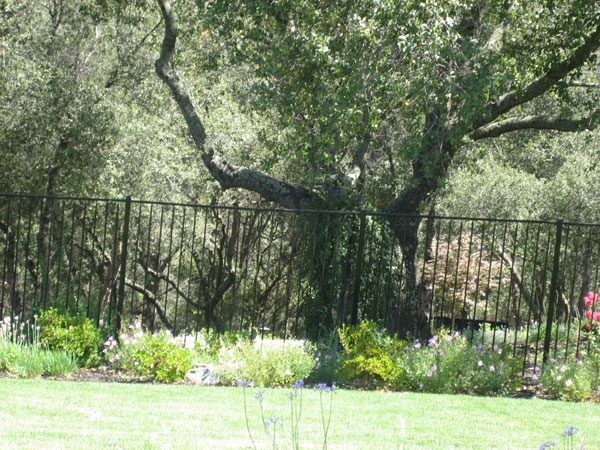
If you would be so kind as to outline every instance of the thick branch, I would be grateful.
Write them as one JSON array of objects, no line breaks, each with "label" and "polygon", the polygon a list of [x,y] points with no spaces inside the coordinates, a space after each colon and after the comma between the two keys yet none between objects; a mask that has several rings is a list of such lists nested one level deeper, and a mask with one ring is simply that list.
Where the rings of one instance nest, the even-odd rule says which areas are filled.
[{"label": "thick branch", "polygon": [[172,60],[175,49],[177,34],[176,20],[170,2],[166,0],[157,0],[161,10],[165,25],[165,31],[159,59],[155,62],[156,73],[169,89],[185,120],[196,147],[200,151],[203,162],[213,178],[219,183],[222,189],[241,188],[258,193],[266,199],[275,202],[284,207],[292,209],[298,209],[310,202],[318,200],[318,196],[304,188],[295,186],[275,179],[262,173],[242,167],[234,167],[223,158],[205,149],[206,137],[205,129],[196,111],[189,95],[183,83],[172,66]]},{"label": "thick branch", "polygon": [[600,116],[600,108],[588,117],[577,119],[571,119],[551,117],[544,115],[531,116],[510,118],[503,121],[490,124],[474,131],[471,135],[472,140],[477,140],[485,138],[496,137],[509,132],[528,129],[543,130],[553,130],[565,132],[575,132],[592,129],[597,127]]},{"label": "thick branch", "polygon": [[167,329],[173,329],[169,320],[165,312],[161,307],[154,294],[142,286],[136,283],[133,283],[130,279],[125,279],[125,285],[138,292],[144,295],[145,299],[149,302],[155,307],[158,314],[163,323],[166,325]]},{"label": "thick branch", "polygon": [[576,69],[582,66],[588,59],[600,46],[600,23],[596,29],[585,41],[581,46],[576,49],[570,57],[557,64],[546,73],[523,88],[514,90],[503,95],[496,101],[489,104],[482,118],[474,122],[471,129],[475,130],[490,123],[503,114],[540,96],[545,93],[553,86],[560,82],[563,78]]}]

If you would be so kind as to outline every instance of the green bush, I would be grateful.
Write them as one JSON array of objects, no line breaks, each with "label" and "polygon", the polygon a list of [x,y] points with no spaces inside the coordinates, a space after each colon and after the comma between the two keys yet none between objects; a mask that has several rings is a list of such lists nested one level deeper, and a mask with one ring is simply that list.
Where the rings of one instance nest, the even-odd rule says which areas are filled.
[{"label": "green bush", "polygon": [[288,386],[299,380],[305,380],[316,365],[313,346],[309,346],[303,341],[262,339],[256,338],[254,342],[246,340],[237,342],[234,346],[228,348],[222,347],[217,365],[215,369],[222,383],[234,385],[238,380],[252,380],[256,385],[269,387],[280,386]]},{"label": "green bush", "polygon": [[318,384],[325,383],[329,385],[335,384],[339,384],[343,381],[338,373],[338,369],[340,368],[340,360],[341,356],[338,352],[337,343],[332,333],[330,337],[316,344],[316,355],[315,359],[316,363],[315,367],[306,380],[309,384],[317,385]]},{"label": "green bush", "polygon": [[539,387],[547,394],[556,399],[570,401],[577,401],[596,400],[600,399],[600,359],[591,355],[586,358],[575,362],[571,361],[558,362],[554,359],[547,365],[539,379]]},{"label": "green bush", "polygon": [[142,332],[140,323],[136,321],[136,325],[130,328],[130,333],[122,333],[120,337],[121,341],[119,344],[112,336],[106,341],[104,352],[111,366],[150,380],[168,383],[181,380],[192,367],[192,358],[189,350],[177,346],[174,339],[170,333],[164,332],[153,334]]},{"label": "green bush", "polygon": [[367,321],[355,326],[343,326],[339,331],[340,342],[343,348],[343,354],[337,373],[350,383],[366,388],[388,388],[403,382],[403,370],[397,366],[395,361],[396,357],[406,345],[405,341],[400,341],[395,337],[386,336],[383,330],[379,330],[374,322]]},{"label": "green bush", "polygon": [[40,340],[42,344],[47,346],[50,350],[63,350],[74,353],[80,364],[86,367],[94,367],[99,365],[101,361],[98,351],[102,343],[100,331],[93,322],[92,320],[81,315],[72,316],[60,314],[57,309],[51,308],[41,313],[38,323],[40,327]]},{"label": "green bush", "polygon": [[404,382],[398,388],[417,391],[440,393],[473,393],[485,395],[494,394],[503,394],[513,392],[521,383],[520,372],[522,368],[522,358],[513,358],[510,347],[503,345],[495,345],[491,348],[487,348],[480,344],[473,345],[464,337],[456,333],[448,336],[443,330],[428,341],[426,345],[418,341],[407,347],[397,361],[405,375]]}]

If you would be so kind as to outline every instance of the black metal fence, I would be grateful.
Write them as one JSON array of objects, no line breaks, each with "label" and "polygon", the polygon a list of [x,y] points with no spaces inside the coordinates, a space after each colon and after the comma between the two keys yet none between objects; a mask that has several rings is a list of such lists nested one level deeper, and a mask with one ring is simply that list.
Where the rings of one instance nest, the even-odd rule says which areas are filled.
[{"label": "black metal fence", "polygon": [[[599,286],[600,226],[561,222],[495,220],[452,217],[406,217],[401,219],[420,222],[419,245],[414,263],[404,259],[388,215],[364,212],[335,212],[242,208],[138,201],[0,194],[0,316],[28,317],[51,306],[91,316],[103,328],[113,330],[139,316],[149,329],[169,328],[175,334],[190,333],[207,326],[220,332],[239,330],[282,337],[303,336],[320,339],[342,324],[370,318],[393,332],[398,329],[409,294],[429,317],[430,326],[462,331],[473,339],[492,344],[504,341],[535,364],[542,356],[565,357],[577,353],[586,343],[582,331],[583,295]],[[416,267],[416,287],[407,293],[406,267]]]}]

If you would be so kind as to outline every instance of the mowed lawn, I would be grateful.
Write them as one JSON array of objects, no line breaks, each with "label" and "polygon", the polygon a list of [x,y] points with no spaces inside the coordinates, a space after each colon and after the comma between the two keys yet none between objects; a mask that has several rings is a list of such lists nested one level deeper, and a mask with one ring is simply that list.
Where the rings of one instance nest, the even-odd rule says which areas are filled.
[{"label": "mowed lawn", "polygon": [[[2,378],[0,382],[0,449],[100,449],[111,448],[134,449],[250,449],[252,445],[247,433],[243,404],[243,389],[230,387],[200,387],[181,385],[96,383]],[[554,439],[562,449],[561,434],[567,425],[578,427],[575,444],[585,443],[585,449],[600,449],[600,405],[568,403],[535,399],[519,399],[339,390],[333,396],[333,410],[328,441],[328,449],[538,449],[543,442]],[[300,448],[322,448],[323,436],[318,392],[306,388],[303,392],[302,418],[300,424]],[[279,418],[284,425],[277,430],[277,444],[280,449],[291,449],[289,389],[267,389],[263,397],[265,415]],[[266,440],[255,395],[258,389],[246,389],[250,425],[258,448],[272,448]],[[328,406],[329,394],[323,394],[324,406]]]}]

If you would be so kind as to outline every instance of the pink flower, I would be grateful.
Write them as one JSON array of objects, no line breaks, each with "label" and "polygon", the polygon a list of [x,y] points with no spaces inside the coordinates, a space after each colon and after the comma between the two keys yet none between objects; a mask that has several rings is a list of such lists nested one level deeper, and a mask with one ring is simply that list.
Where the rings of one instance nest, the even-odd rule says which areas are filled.
[{"label": "pink flower", "polygon": [[564,364],[562,367],[561,365],[560,371],[564,373],[567,369],[567,368]]},{"label": "pink flower", "polygon": [[597,321],[600,320],[600,311],[598,311],[593,313],[592,318]]},{"label": "pink flower", "polygon": [[572,385],[572,381],[571,379],[567,379],[565,383],[566,386],[569,387]]},{"label": "pink flower", "polygon": [[588,310],[587,312],[586,310],[586,315],[587,319],[592,319],[593,312],[592,310]]},{"label": "pink flower", "polygon": [[562,377],[563,376],[558,375],[557,377],[556,375],[556,381],[561,381]]},{"label": "pink flower", "polygon": [[577,365],[581,366],[582,364],[582,360],[578,360],[577,363]]},{"label": "pink flower", "polygon": [[490,373],[491,372],[494,372],[495,370],[494,366],[492,364],[489,368]]},{"label": "pink flower", "polygon": [[483,365],[483,361],[481,360],[479,360],[477,364],[478,364],[479,368],[480,367]]}]

